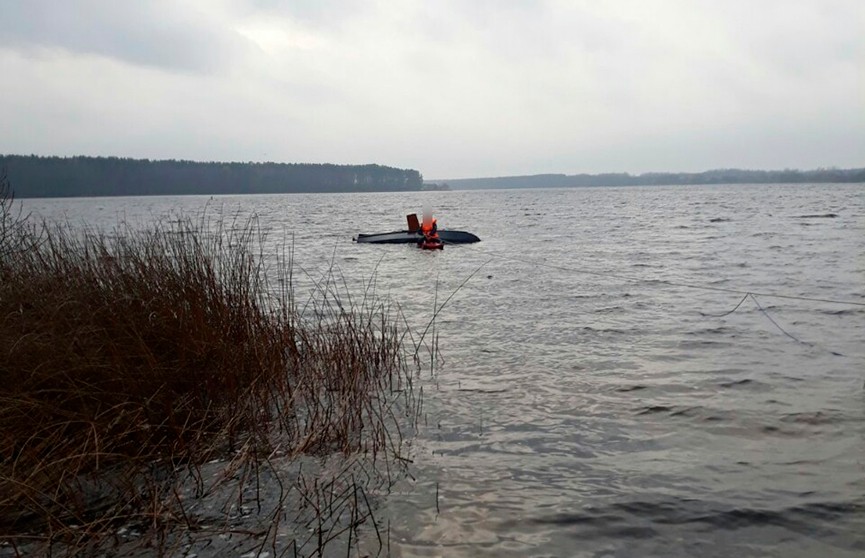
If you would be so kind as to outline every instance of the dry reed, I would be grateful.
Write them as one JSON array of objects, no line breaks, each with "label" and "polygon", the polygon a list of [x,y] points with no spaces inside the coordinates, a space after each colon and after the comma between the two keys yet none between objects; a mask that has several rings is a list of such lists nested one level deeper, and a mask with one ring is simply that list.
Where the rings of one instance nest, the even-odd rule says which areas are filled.
[{"label": "dry reed", "polygon": [[[405,426],[417,418],[396,323],[387,307],[368,298],[348,306],[335,294],[331,277],[319,284],[321,296],[301,313],[292,296],[290,257],[283,259],[276,293],[267,281],[262,234],[254,221],[223,227],[184,219],[158,224],[147,230],[124,229],[112,234],[33,222],[15,212],[8,181],[0,179],[0,539],[12,545],[61,543],[71,549],[98,547],[120,526],[135,524],[158,528],[167,521],[194,526],[177,491],[183,475],[195,477],[200,465],[216,458],[231,458],[247,484],[273,456],[363,454],[388,466],[400,454]],[[359,518],[370,519],[372,508],[359,511],[367,493],[354,480],[339,492],[340,502],[350,510],[349,542]],[[303,475],[295,486],[311,502],[323,502],[320,489],[306,489]],[[318,552],[325,536],[318,513]]]}]

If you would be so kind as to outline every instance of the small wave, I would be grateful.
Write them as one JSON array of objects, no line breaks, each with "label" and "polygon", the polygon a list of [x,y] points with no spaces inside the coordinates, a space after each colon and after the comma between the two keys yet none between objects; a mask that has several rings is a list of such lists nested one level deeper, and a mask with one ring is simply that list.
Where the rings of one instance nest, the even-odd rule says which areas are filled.
[{"label": "small wave", "polygon": [[834,316],[845,316],[854,315],[862,312],[862,308],[844,308],[846,309],[830,310],[817,310],[822,314]]},{"label": "small wave", "polygon": [[469,393],[492,394],[496,394],[505,393],[510,390],[503,388],[494,389],[496,388],[459,388],[455,390],[450,390],[444,389],[440,391],[452,391]]},{"label": "small wave", "polygon": [[618,313],[623,311],[625,309],[621,306],[616,306],[613,306],[598,308],[594,310],[594,313],[597,314]]},{"label": "small wave", "polygon": [[739,380],[733,380],[721,382],[717,385],[724,388],[731,388],[750,385],[758,383],[751,379],[746,378]]},{"label": "small wave", "polygon": [[624,330],[613,328],[596,328],[589,326],[584,326],[581,331],[601,334],[605,334],[622,335],[626,333]]},{"label": "small wave", "polygon": [[818,425],[835,424],[844,422],[844,417],[840,413],[827,411],[817,411],[813,412],[808,412],[792,413],[784,415],[780,420],[785,423],[789,423],[813,425]]},{"label": "small wave", "polygon": [[731,342],[716,340],[699,340],[696,339],[692,340],[684,340],[679,345],[680,350],[698,350],[714,348],[723,348],[731,346]]},{"label": "small wave", "polygon": [[717,218],[713,218],[709,219],[709,222],[711,223],[728,222],[732,220],[730,218],[720,217],[715,217]]},{"label": "small wave", "polygon": [[707,422],[715,422],[732,419],[730,412],[721,411],[700,406],[693,406],[689,407],[683,406],[652,405],[639,409],[636,414],[638,415],[657,414],[665,414],[670,417],[680,417],[695,418]]},{"label": "small wave", "polygon": [[707,335],[726,335],[734,332],[733,328],[722,326],[716,327],[711,327],[699,330],[686,332],[686,335],[690,336]]},{"label": "small wave", "polygon": [[666,413],[672,410],[674,408],[670,406],[660,405],[652,405],[654,406],[644,407],[637,412],[638,415],[652,414],[657,413]]},{"label": "small wave", "polygon": [[825,218],[837,218],[839,215],[835,213],[827,213],[823,214],[814,214],[800,215],[794,218],[804,219]]},{"label": "small wave", "polygon": [[[626,532],[636,524],[641,524],[637,537],[653,529],[644,525],[646,520],[658,525],[701,525],[710,529],[735,530],[756,526],[777,526],[796,532],[813,534],[819,530],[817,523],[821,522],[830,530],[836,522],[850,516],[858,516],[865,511],[865,505],[861,502],[818,502],[776,509],[728,506],[718,502],[680,498],[669,498],[659,501],[633,501],[613,503],[609,505],[572,513],[564,513],[533,519],[534,523],[591,528],[593,536],[608,536]],[[582,531],[578,536],[583,537],[588,534]]]},{"label": "small wave", "polygon": [[624,386],[616,388],[615,391],[620,392],[625,392],[640,391],[648,388],[648,386],[641,385],[637,384],[637,385]]}]

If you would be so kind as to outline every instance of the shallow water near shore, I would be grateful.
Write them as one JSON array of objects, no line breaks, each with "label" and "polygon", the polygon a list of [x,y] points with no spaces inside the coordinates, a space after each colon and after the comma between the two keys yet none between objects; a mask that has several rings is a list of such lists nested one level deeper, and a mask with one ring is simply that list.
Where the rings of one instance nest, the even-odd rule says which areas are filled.
[{"label": "shallow water near shore", "polygon": [[[382,504],[378,519],[389,524],[391,553],[408,556],[862,556],[865,548],[865,336],[865,185],[741,185],[725,186],[598,188],[365,194],[24,200],[24,208],[36,215],[108,229],[122,220],[139,227],[177,211],[240,219],[257,215],[274,258],[282,243],[294,247],[294,284],[300,302],[331,269],[340,288],[359,298],[369,289],[399,305],[416,337],[427,327],[434,310],[453,294],[426,335],[439,337],[435,374],[423,373],[424,423],[415,443],[411,474]],[[431,206],[441,227],[472,231],[484,241],[431,253],[408,246],[358,245],[350,240],[357,233],[404,229],[404,214],[420,211],[425,202]],[[772,294],[819,299],[775,298]]]}]

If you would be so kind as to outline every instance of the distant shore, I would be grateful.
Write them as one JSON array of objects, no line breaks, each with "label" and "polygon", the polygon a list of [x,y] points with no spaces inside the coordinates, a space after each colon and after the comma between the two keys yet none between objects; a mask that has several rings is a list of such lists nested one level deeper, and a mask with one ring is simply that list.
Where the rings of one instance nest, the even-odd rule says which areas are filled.
[{"label": "distant shore", "polygon": [[729,184],[773,184],[796,183],[865,183],[865,168],[844,169],[830,168],[820,168],[813,170],[768,170],[717,169],[698,173],[647,173],[634,175],[626,173],[578,174],[573,175],[559,174],[543,174],[520,176],[425,180],[424,186],[438,185],[455,190],[482,189],[544,188],[603,186],[694,185]]},{"label": "distant shore", "polygon": [[448,191],[452,190],[621,186],[802,183],[865,183],[865,168],[840,169],[836,168],[764,170],[719,169],[696,173],[648,173],[554,174],[425,180],[419,171],[372,164],[356,165],[257,162],[205,162],[80,156],[66,157],[0,154],[0,175],[9,179],[16,198],[196,195],[230,195],[290,193],[350,193]]}]

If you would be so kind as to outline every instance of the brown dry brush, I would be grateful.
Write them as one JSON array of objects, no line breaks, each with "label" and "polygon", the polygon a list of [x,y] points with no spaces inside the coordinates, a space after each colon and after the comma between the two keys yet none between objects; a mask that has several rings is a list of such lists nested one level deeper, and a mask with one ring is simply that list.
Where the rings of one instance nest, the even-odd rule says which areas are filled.
[{"label": "brown dry brush", "polygon": [[96,540],[124,523],[158,524],[162,518],[182,519],[186,514],[176,494],[178,472],[216,458],[241,454],[253,462],[278,451],[281,455],[353,453],[400,455],[404,419],[413,415],[400,338],[387,307],[368,301],[346,307],[325,287],[325,302],[302,316],[292,298],[290,266],[280,273],[289,286],[275,296],[263,272],[262,235],[254,222],[215,227],[185,219],[160,224],[149,230],[125,229],[111,235],[59,225],[36,227],[15,213],[6,179],[0,185],[0,540],[79,543]]}]

